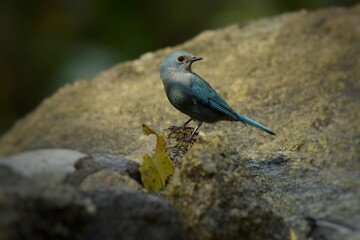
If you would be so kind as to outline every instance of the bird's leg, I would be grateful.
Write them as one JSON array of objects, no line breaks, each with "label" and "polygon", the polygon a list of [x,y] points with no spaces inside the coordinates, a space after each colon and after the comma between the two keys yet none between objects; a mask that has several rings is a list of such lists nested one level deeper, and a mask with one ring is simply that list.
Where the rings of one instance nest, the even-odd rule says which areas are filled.
[{"label": "bird's leg", "polygon": [[182,128],[185,128],[189,122],[190,123],[192,120],[192,118],[191,118],[183,124]]},{"label": "bird's leg", "polygon": [[187,125],[188,124],[192,121],[191,117],[190,119],[186,121],[183,125],[179,126],[170,126],[172,127],[168,128],[176,131],[182,129],[184,129]]},{"label": "bird's leg", "polygon": [[202,121],[198,121],[198,125],[196,127],[193,131],[190,137],[183,140],[187,141],[191,141],[197,131],[201,126],[203,122]]}]

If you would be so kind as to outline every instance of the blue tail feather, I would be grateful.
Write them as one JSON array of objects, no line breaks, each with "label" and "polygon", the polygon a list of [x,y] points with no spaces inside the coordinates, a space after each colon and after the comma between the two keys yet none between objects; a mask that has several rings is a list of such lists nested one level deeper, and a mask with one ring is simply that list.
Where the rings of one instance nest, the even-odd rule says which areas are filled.
[{"label": "blue tail feather", "polygon": [[272,135],[276,135],[275,133],[268,128],[252,119],[245,116],[239,113],[237,113],[238,115],[239,120],[244,123],[247,124],[248,124],[255,127],[260,129]]}]

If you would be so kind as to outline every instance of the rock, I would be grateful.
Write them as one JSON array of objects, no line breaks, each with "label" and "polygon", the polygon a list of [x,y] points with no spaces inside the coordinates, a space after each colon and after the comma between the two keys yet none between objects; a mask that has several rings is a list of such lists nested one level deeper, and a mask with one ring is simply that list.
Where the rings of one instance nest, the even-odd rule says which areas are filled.
[{"label": "rock", "polygon": [[186,138],[189,138],[194,129],[189,127],[183,128],[171,127],[169,128],[164,130],[161,135],[164,138],[166,142],[166,153],[170,158],[173,162],[175,167],[180,168],[182,165],[182,159],[183,157],[188,151],[194,143],[195,141],[195,136],[191,142],[187,141]]},{"label": "rock", "polygon": [[127,239],[131,240],[142,239],[150,239],[154,240],[161,239],[188,239],[185,234],[183,225],[175,208],[170,204],[161,198],[144,193],[129,191],[106,191],[95,191],[88,194],[93,200],[98,207],[99,214],[90,222],[84,230],[84,239]]},{"label": "rock", "polygon": [[176,172],[165,192],[167,199],[175,205],[183,218],[189,234],[192,239],[275,239],[290,239],[289,228],[285,223],[282,217],[274,213],[269,205],[260,197],[261,193],[257,188],[254,183],[249,180],[247,174],[241,166],[238,159],[227,152],[227,145],[223,145],[221,138],[217,137],[210,140],[204,138],[202,144],[194,144],[187,154],[182,160],[182,168]]},{"label": "rock", "polygon": [[68,186],[54,186],[50,187],[40,186],[35,182],[30,179],[25,178],[12,171],[9,167],[4,166],[0,166],[0,239],[80,239],[83,234],[82,230],[85,224],[93,218],[96,213],[96,206],[92,203],[90,199],[85,197],[75,189]]},{"label": "rock", "polygon": [[111,188],[132,189],[139,190],[139,191],[143,189],[139,183],[138,183],[128,176],[119,174],[114,171],[107,169],[103,169],[98,171],[88,175],[88,176],[84,178],[79,186],[79,189],[87,191],[101,189]]},{"label": "rock", "polygon": [[360,239],[360,231],[350,226],[345,225],[342,223],[336,222],[326,219],[319,219],[307,218],[307,222],[308,221],[311,228],[310,233],[309,231],[308,238],[311,239],[322,239],[326,238],[328,240],[334,240],[338,239],[349,240],[356,240]]},{"label": "rock", "polygon": [[19,174],[40,184],[47,185],[52,185],[68,183],[77,187],[83,190],[89,190],[102,189],[110,187],[122,189],[128,188],[131,189],[142,190],[140,175],[138,170],[140,165],[136,162],[121,157],[108,154],[97,154],[87,155],[76,151],[63,149],[37,149],[39,150],[28,151],[4,157],[0,157],[0,165],[7,166]]},{"label": "rock", "polygon": [[158,197],[133,191],[104,190],[100,191],[88,191],[83,193],[68,185],[56,186],[40,186],[35,182],[19,175],[6,166],[0,166],[0,239],[129,239],[187,239],[184,230],[183,225],[175,208],[169,203]]},{"label": "rock", "polygon": [[78,187],[83,190],[92,190],[110,188],[127,189],[142,190],[140,174],[138,169],[140,165],[136,162],[121,157],[108,154],[93,154],[77,161],[75,165],[76,171],[67,178],[67,183]]},{"label": "rock", "polygon": [[250,236],[245,227],[232,221],[251,222],[250,230],[262,230],[251,236],[259,236],[264,229],[255,220],[269,219],[264,236],[283,236],[286,226],[292,227],[300,238],[304,238],[310,229],[305,217],[332,219],[360,230],[360,150],[359,146],[360,118],[360,31],[359,22],[360,4],[350,8],[333,8],[312,12],[303,11],[206,32],[183,44],[148,54],[135,61],[120,64],[101,74],[91,81],[80,81],[62,88],[53,96],[45,101],[32,113],[20,121],[0,139],[0,155],[7,155],[38,148],[57,148],[74,149],[89,154],[111,154],[141,163],[143,154],[154,151],[154,139],[143,135],[141,129],[143,122],[158,131],[185,122],[188,118],[175,110],[167,100],[159,77],[158,66],[165,56],[175,50],[186,50],[205,58],[193,66],[194,71],[201,75],[224,96],[232,107],[268,126],[276,132],[277,136],[273,137],[256,129],[233,123],[204,124],[193,146],[187,151],[173,149],[172,156],[183,168],[177,169],[169,188],[165,191],[166,197],[176,205],[190,235],[211,239],[224,235],[227,230],[232,237]]},{"label": "rock", "polygon": [[30,178],[39,183],[50,184],[55,184],[62,183],[68,175],[75,171],[74,163],[78,160],[86,155],[82,153],[76,151],[63,149],[39,149],[41,150],[36,150],[24,152],[17,154],[9,156],[4,157],[0,157],[0,165],[5,165],[10,167],[14,171],[26,177]]}]

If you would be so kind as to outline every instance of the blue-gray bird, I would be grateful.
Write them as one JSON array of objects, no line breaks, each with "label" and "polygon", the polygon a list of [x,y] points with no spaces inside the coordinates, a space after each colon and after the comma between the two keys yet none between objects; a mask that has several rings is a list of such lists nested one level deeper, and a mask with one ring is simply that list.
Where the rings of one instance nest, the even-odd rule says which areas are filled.
[{"label": "blue-gray bird", "polygon": [[263,125],[233,110],[223,98],[200,76],[192,71],[191,67],[193,62],[203,59],[187,52],[180,51],[172,53],[165,58],[160,65],[160,74],[168,99],[173,106],[181,112],[189,116],[191,118],[181,127],[185,127],[192,119],[198,123],[188,140],[191,140],[203,122],[212,123],[223,120],[228,121],[238,121],[258,128],[270,134],[275,135],[275,133]]}]

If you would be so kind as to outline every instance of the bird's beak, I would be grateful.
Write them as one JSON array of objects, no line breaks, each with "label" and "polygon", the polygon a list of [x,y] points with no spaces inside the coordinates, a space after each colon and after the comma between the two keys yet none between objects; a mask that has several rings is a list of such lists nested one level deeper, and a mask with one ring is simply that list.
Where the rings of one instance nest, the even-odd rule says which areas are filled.
[{"label": "bird's beak", "polygon": [[187,61],[193,62],[198,61],[204,59],[201,57],[194,56],[188,59],[190,60]]}]

